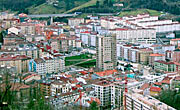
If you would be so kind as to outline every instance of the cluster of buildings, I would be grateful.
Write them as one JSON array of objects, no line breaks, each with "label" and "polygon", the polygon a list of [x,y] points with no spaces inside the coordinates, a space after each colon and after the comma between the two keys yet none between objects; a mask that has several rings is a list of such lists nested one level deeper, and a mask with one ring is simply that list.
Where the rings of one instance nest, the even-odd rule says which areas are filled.
[{"label": "cluster of buildings", "polygon": [[[169,20],[159,20],[158,16],[151,16],[148,14],[140,14],[136,16],[127,16],[123,17],[113,16],[105,16],[101,17],[95,16],[87,16],[87,19],[81,18],[69,18],[68,23],[56,22],[47,25],[47,21],[31,20],[27,15],[22,13],[16,19],[13,14],[1,13],[0,18],[0,25],[5,33],[3,40],[0,46],[0,77],[3,77],[3,71],[8,69],[17,74],[21,74],[24,84],[21,88],[29,89],[33,84],[37,84],[45,98],[57,109],[61,109],[70,105],[80,105],[88,108],[94,100],[101,109],[113,108],[122,108],[123,105],[126,105],[127,110],[135,109],[156,110],[175,109],[152,97],[153,96],[157,96],[162,90],[169,89],[176,89],[180,83],[179,73],[180,69],[180,39],[175,38],[170,40],[169,44],[161,44],[157,43],[157,33],[169,34],[175,31],[180,31],[180,23]],[[67,70],[65,65],[66,61],[65,58],[73,52],[80,52],[84,49],[88,49],[97,50],[93,53],[96,57],[96,65],[92,68],[82,68],[74,66]],[[132,64],[131,70],[126,71],[125,66],[127,63]],[[128,93],[124,95],[125,84],[127,87]]]}]

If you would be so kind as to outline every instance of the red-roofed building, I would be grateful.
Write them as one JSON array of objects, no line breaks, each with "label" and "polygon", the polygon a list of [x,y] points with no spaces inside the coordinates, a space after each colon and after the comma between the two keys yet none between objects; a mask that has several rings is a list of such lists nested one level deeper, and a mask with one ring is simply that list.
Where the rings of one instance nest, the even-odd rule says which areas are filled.
[{"label": "red-roofed building", "polygon": [[30,60],[30,58],[24,55],[17,55],[15,56],[0,56],[0,65],[4,65],[12,67],[16,67],[17,73],[29,72],[28,71],[28,64]]},{"label": "red-roofed building", "polygon": [[176,70],[176,64],[175,66],[174,62],[169,62],[158,60],[159,61],[155,61],[154,64],[154,69],[158,71],[167,72],[175,72]]},{"label": "red-roofed building", "polygon": [[180,64],[180,49],[177,49],[173,51],[173,57],[172,58],[174,62],[179,62]]},{"label": "red-roofed building", "polygon": [[24,78],[23,79],[25,83],[32,82],[30,81],[36,80],[37,81],[41,79],[41,76],[36,74],[31,74],[29,75]]},{"label": "red-roofed building", "polygon": [[180,38],[175,38],[177,39],[172,39],[170,40],[170,44],[180,47]]},{"label": "red-roofed building", "polygon": [[106,77],[111,75],[111,76],[115,74],[117,74],[117,70],[107,70],[100,72],[96,72],[97,75],[101,77]]},{"label": "red-roofed building", "polygon": [[149,60],[149,64],[150,66],[154,66],[154,62],[160,60],[166,61],[165,60],[165,54],[151,53],[153,54],[150,54]]},{"label": "red-roofed building", "polygon": [[161,91],[161,88],[157,87],[150,87],[150,95],[154,96],[158,95]]},{"label": "red-roofed building", "polygon": [[82,73],[80,74],[85,75],[89,73],[86,71],[81,71],[78,73]]}]

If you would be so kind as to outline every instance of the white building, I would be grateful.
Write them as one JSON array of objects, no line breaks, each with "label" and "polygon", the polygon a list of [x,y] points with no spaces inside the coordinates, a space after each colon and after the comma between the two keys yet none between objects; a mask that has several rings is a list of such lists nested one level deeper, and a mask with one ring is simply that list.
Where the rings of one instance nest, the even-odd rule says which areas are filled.
[{"label": "white building", "polygon": [[117,28],[114,30],[110,30],[110,34],[111,33],[117,34],[116,35],[117,42],[123,42],[138,43],[142,43],[151,44],[156,42],[156,33],[155,29],[142,29],[144,28],[140,29],[135,29],[121,28]]},{"label": "white building", "polygon": [[157,25],[170,24],[174,22],[171,20],[153,20],[149,21],[141,21],[136,24],[143,27],[145,27],[153,25]]},{"label": "white building", "polygon": [[151,48],[153,51],[153,53],[165,54],[167,50],[168,51],[172,51],[175,50],[175,46],[173,45],[153,45],[148,48]]},{"label": "white building", "polygon": [[54,73],[61,72],[59,71],[64,71],[65,67],[65,62],[63,57],[53,57],[55,58],[47,57],[43,57],[45,58],[32,59],[29,63],[29,71],[36,72],[39,74]]},{"label": "white building", "polygon": [[20,31],[21,30],[15,27],[12,27],[8,29],[8,34],[14,33],[14,34],[18,35]]},{"label": "white building", "polygon": [[101,101],[101,105],[99,106],[105,107],[110,106],[108,105],[115,106],[116,103],[117,105],[116,100],[118,103],[121,99],[120,100],[121,96],[121,88],[120,88],[116,85],[111,82],[104,80],[102,81],[100,81],[93,84],[92,85],[94,89],[96,97],[97,98]]},{"label": "white building", "polygon": [[156,32],[161,33],[168,32],[179,31],[180,29],[180,23],[174,22],[175,23],[168,24],[164,24],[154,25],[150,25],[146,27],[151,28],[157,29],[156,30]]},{"label": "white building", "polygon": [[173,108],[162,102],[158,100],[153,97],[149,96],[144,96],[140,94],[136,93],[128,93],[130,94],[126,94],[126,106],[127,110],[177,110]]},{"label": "white building", "polygon": [[51,94],[52,96],[59,95],[63,93],[72,92],[72,84],[69,82],[66,83],[62,81],[56,81],[52,83],[51,84]]},{"label": "white building", "polygon": [[84,31],[86,32],[81,32],[80,36],[81,40],[84,45],[89,45],[89,44],[90,38],[89,40],[90,36],[89,38],[90,34],[90,32],[88,31]]}]

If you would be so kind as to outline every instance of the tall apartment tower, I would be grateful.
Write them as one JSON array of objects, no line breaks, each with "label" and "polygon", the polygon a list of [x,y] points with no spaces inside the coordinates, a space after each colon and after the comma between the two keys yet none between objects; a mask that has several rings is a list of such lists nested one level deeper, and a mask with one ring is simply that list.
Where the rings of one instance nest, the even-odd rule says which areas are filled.
[{"label": "tall apartment tower", "polygon": [[116,68],[117,64],[117,60],[116,47],[116,36],[113,34],[108,34],[104,35],[98,35],[96,38],[96,67],[97,71],[111,70]]}]

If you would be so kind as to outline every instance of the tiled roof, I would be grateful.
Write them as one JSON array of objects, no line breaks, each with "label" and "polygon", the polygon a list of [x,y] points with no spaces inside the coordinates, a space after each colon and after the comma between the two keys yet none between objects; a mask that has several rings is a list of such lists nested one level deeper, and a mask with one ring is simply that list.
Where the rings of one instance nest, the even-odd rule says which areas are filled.
[{"label": "tiled roof", "polygon": [[160,85],[161,87],[162,83],[160,82],[156,82],[153,84],[158,85]]},{"label": "tiled roof", "polygon": [[[11,87],[10,90],[13,91],[19,91],[23,89],[27,89],[31,87],[30,86],[20,83],[10,83]],[[5,84],[2,84],[1,87],[5,89]]]},{"label": "tiled roof", "polygon": [[156,62],[168,65],[169,64],[174,64],[174,62],[169,62],[158,60],[159,61],[154,61]]},{"label": "tiled roof", "polygon": [[143,90],[144,90],[148,88],[149,88],[150,85],[147,83],[146,83],[142,85],[140,89]]},{"label": "tiled roof", "polygon": [[24,55],[18,55],[16,56],[12,56],[14,57],[10,56],[6,57],[7,56],[1,57],[0,56],[0,61],[9,61],[13,60],[11,61],[18,60],[30,59],[30,58]]},{"label": "tiled roof", "polygon": [[118,71],[116,70],[107,70],[100,72],[96,72],[96,74],[102,77],[105,76],[112,75],[116,72]]},{"label": "tiled roof", "polygon": [[80,71],[79,73],[83,74],[84,75],[88,74],[88,72],[86,71]]},{"label": "tiled roof", "polygon": [[179,41],[180,39],[180,38],[176,38],[178,39],[171,39],[171,41]]},{"label": "tiled roof", "polygon": [[37,64],[44,63],[44,60],[42,58],[38,58],[34,60]]},{"label": "tiled roof", "polygon": [[161,88],[157,87],[152,87],[151,86],[150,91],[159,92],[161,91]]},{"label": "tiled roof", "polygon": [[166,56],[163,54],[153,53],[155,54],[151,54],[149,55],[155,57],[162,56]]},{"label": "tiled roof", "polygon": [[26,80],[34,76],[39,76],[35,74],[32,74],[28,76],[23,79],[24,80]]},{"label": "tiled roof", "polygon": [[180,81],[180,76],[176,76],[175,79],[175,80]]}]

